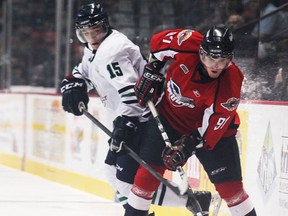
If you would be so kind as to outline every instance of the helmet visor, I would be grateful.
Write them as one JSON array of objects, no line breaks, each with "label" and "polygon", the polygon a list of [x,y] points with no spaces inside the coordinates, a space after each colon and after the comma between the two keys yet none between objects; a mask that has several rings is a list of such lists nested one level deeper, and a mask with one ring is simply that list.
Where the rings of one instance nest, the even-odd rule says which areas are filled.
[{"label": "helmet visor", "polygon": [[225,69],[231,61],[232,60],[231,57],[225,58],[217,57],[219,58],[214,58],[202,52],[200,52],[200,58],[203,64],[208,68],[219,70],[217,69]]},{"label": "helmet visor", "polygon": [[83,43],[89,42],[89,38],[100,38],[105,37],[108,31],[108,29],[102,22],[98,23],[98,24],[91,27],[88,27],[80,29],[76,29],[76,34],[79,40]]}]

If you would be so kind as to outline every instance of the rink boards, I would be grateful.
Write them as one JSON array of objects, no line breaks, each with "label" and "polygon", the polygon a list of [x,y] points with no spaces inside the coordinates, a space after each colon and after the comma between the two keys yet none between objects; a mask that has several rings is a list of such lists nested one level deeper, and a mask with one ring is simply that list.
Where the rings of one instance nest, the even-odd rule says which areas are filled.
[{"label": "rink boards", "polygon": [[[50,180],[55,181],[113,200],[114,194],[112,189],[105,180],[103,164],[108,149],[107,136],[89,120],[84,116],[76,117],[63,111],[61,104],[61,97],[57,95],[27,94],[0,94],[1,111],[0,120],[0,163],[44,177]],[[241,122],[241,126],[237,135],[242,162],[244,183],[255,205],[259,215],[288,215],[288,103],[266,103],[259,101],[245,101],[240,104],[239,111]],[[195,157],[191,157],[185,167],[192,187],[198,189],[214,190],[201,166]],[[91,97],[89,104],[89,110],[96,118],[110,129],[115,115],[105,110],[97,97]],[[158,216],[181,215],[185,216],[192,215],[183,208],[153,207]],[[176,173],[167,172],[166,177],[176,182],[179,178]],[[219,215],[224,216],[228,215],[227,207],[223,204]]]}]

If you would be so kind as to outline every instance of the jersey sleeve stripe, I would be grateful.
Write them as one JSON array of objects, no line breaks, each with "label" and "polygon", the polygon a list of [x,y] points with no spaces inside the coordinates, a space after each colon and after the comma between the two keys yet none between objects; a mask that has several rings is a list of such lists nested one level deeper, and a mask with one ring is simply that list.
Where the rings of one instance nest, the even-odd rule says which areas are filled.
[{"label": "jersey sleeve stripe", "polygon": [[130,85],[128,86],[127,86],[123,88],[118,90],[119,94],[122,94],[124,92],[134,88],[134,85]]},{"label": "jersey sleeve stripe", "polygon": [[136,92],[130,92],[132,93],[123,94],[121,95],[122,99],[124,97],[131,97],[136,96],[135,93]]},{"label": "jersey sleeve stripe", "polygon": [[126,100],[128,101],[123,101],[123,103],[128,104],[138,104],[138,100]]}]

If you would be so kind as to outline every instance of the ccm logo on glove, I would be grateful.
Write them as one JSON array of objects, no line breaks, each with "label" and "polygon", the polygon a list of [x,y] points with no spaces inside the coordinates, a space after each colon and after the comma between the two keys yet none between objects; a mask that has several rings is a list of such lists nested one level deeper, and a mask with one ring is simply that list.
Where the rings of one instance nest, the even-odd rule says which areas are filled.
[{"label": "ccm logo on glove", "polygon": [[60,89],[62,96],[62,105],[64,110],[77,116],[83,115],[82,110],[79,110],[79,104],[82,103],[84,104],[86,109],[88,109],[88,105],[89,99],[87,91],[87,86],[84,79],[77,78],[72,75],[68,75],[61,83],[61,87]]},{"label": "ccm logo on glove", "polygon": [[[81,82],[75,82],[73,83],[68,83],[65,85],[61,87],[61,93],[63,93],[67,90],[72,89],[70,88],[74,88],[81,87],[79,88],[83,87],[84,83],[83,82],[79,83]],[[66,79],[64,79],[63,82],[70,82]]]},{"label": "ccm logo on glove", "polygon": [[148,79],[159,82],[162,82],[163,81],[163,77],[159,77],[159,75],[156,75],[151,73],[147,71],[145,72],[147,73],[143,73],[143,76]]}]

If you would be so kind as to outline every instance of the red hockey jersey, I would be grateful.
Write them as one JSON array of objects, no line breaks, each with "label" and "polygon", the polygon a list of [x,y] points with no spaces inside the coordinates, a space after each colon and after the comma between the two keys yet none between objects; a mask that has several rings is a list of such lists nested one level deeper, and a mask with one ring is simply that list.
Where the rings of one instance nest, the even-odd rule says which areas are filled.
[{"label": "red hockey jersey", "polygon": [[157,107],[160,114],[164,116],[173,127],[180,132],[187,135],[198,130],[200,134],[205,142],[205,148],[212,150],[221,138],[236,134],[237,126],[240,122],[236,110],[240,101],[240,95],[243,77],[242,73],[232,61],[228,68],[224,70],[220,76],[216,79],[206,78],[204,80],[200,72],[202,66],[199,55],[199,50],[203,37],[200,33],[192,30],[184,30],[179,29],[175,30],[168,30],[154,35],[151,40],[151,51],[156,58],[161,61],[173,60],[167,71],[165,91],[161,101]]}]

